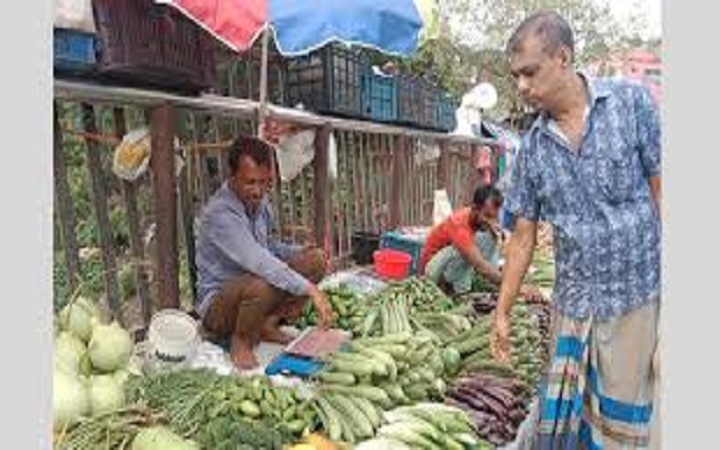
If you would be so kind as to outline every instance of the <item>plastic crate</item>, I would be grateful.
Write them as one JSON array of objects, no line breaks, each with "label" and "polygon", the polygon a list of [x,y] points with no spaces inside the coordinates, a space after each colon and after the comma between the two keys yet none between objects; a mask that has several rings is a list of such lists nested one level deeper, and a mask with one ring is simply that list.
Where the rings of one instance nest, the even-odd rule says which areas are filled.
[{"label": "plastic crate", "polygon": [[362,77],[368,66],[367,59],[359,50],[351,49],[338,44],[331,44],[309,54],[287,60],[287,94],[288,106],[293,107],[301,103],[305,109],[317,112],[356,118],[364,118],[365,114],[362,95]]},{"label": "plastic crate", "polygon": [[423,108],[420,125],[425,128],[435,129],[439,128],[438,104],[439,102],[439,90],[436,86],[429,82],[424,80],[420,80],[420,97]]},{"label": "plastic crate", "polygon": [[394,77],[390,77],[376,74],[372,70],[368,70],[363,76],[363,81],[362,90],[365,109],[365,115],[373,121],[386,122],[392,122],[397,120],[398,113],[397,90],[397,81]]},{"label": "plastic crate", "polygon": [[370,265],[373,261],[373,253],[379,249],[380,241],[380,237],[377,233],[361,232],[356,232],[351,236],[352,256],[354,262],[359,265]]},{"label": "plastic crate", "polygon": [[424,103],[422,100],[422,91],[423,87],[419,79],[406,75],[399,75],[397,80],[398,116],[396,122],[403,125],[419,126],[423,124],[424,108]]},{"label": "plastic crate", "polygon": [[92,72],[95,69],[97,61],[96,50],[96,39],[94,34],[74,30],[54,28],[53,32],[54,42],[54,69],[61,72],[83,74]]},{"label": "plastic crate", "polygon": [[190,93],[197,93],[213,86],[214,68],[212,38],[209,34],[180,13],[168,6],[155,4],[152,0],[92,0],[94,15],[99,38],[102,45],[98,70],[102,76],[128,84],[160,88]]},{"label": "plastic crate", "polygon": [[[215,55],[216,68],[215,72],[216,80],[214,92],[229,97],[259,100],[260,94],[261,50],[260,39],[251,50],[240,54],[228,48],[223,44],[217,45]],[[276,105],[286,105],[285,68],[284,60],[271,41],[268,54],[267,87],[267,100]]]},{"label": "plastic crate", "polygon": [[445,131],[451,131],[455,130],[457,122],[456,115],[456,111],[459,105],[446,91],[440,90],[438,96],[438,129]]},{"label": "plastic crate", "polygon": [[404,252],[410,254],[412,258],[412,262],[410,268],[410,275],[418,274],[422,250],[424,246],[424,240],[418,237],[404,235],[396,231],[389,231],[381,235],[380,249],[392,249]]}]

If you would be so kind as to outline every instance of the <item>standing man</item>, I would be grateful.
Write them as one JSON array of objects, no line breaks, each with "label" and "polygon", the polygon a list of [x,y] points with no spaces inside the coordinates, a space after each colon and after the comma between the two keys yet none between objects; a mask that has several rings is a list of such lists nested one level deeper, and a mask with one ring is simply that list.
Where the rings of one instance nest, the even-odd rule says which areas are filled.
[{"label": "standing man", "polygon": [[286,344],[291,339],[279,330],[280,320],[296,318],[301,314],[306,300],[310,298],[319,315],[319,324],[325,328],[332,322],[332,312],[329,302],[316,284],[324,277],[325,261],[321,251],[287,245],[271,238],[272,212],[267,193],[272,183],[271,147],[260,139],[252,137],[239,137],[228,149],[228,164],[232,174],[208,202],[203,212],[197,246],[198,290],[200,304],[198,308],[204,328],[217,339],[231,338],[231,358],[239,369],[249,369],[258,365],[253,350],[254,344],[261,340]]},{"label": "standing man", "polygon": [[567,22],[555,12],[542,12],[529,17],[516,29],[507,46],[512,74],[524,101],[542,113],[525,137],[512,173],[512,184],[505,203],[517,219],[510,242],[494,323],[493,344],[496,357],[506,361],[511,350],[509,340],[509,312],[532,257],[540,213],[554,228],[557,277],[553,302],[555,310],[551,361],[539,395],[541,402],[537,449],[601,448],[605,450],[648,448],[654,378],[652,362],[656,347],[660,292],[661,199],[660,126],[657,112],[646,89],[626,81],[593,79],[574,70],[573,32]]}]

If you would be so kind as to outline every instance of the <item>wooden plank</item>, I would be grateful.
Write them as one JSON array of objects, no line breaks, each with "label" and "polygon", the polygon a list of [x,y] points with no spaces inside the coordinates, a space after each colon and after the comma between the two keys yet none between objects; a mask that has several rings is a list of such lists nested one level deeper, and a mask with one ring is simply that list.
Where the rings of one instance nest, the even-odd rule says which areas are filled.
[{"label": "wooden plank", "polygon": [[344,150],[344,158],[342,175],[342,181],[344,189],[344,197],[343,218],[345,230],[345,248],[344,263],[346,266],[352,253],[352,235],[354,230],[354,226],[352,218],[354,198],[352,194],[351,171],[351,163],[353,156],[351,149],[346,146]]},{"label": "wooden plank", "polygon": [[[203,204],[209,199],[211,190],[208,175],[208,171],[205,150],[196,150],[194,153],[196,160],[197,175],[199,176],[198,182],[201,200]],[[207,142],[204,126],[205,120],[204,121],[205,115],[198,117],[198,114],[193,114],[191,123],[192,123],[193,134],[195,135],[195,142]]]},{"label": "wooden plank", "polygon": [[405,156],[408,150],[408,138],[404,136],[397,136],[397,144],[393,152],[393,160],[391,172],[391,185],[389,215],[389,225],[390,229],[394,229],[400,226],[402,222],[402,203],[403,182],[405,175]]},{"label": "wooden plank", "polygon": [[315,218],[314,236],[315,240],[315,244],[322,248],[325,248],[326,240],[326,234],[329,220],[328,201],[331,193],[328,172],[328,139],[331,128],[329,124],[325,124],[317,130],[315,141],[315,156],[313,162],[314,173],[313,178],[314,183],[313,187]]},{"label": "wooden plank", "polygon": [[360,204],[357,200],[357,188],[358,184],[357,173],[357,153],[356,149],[346,146],[347,158],[347,162],[346,166],[347,170],[344,176],[349,204],[347,214],[347,226],[349,231],[348,236],[349,248],[350,250],[348,263],[354,258],[353,252],[352,239],[353,234],[359,231],[361,227],[359,223]]},{"label": "wooden plank", "polygon": [[353,226],[355,231],[363,231],[363,220],[364,208],[368,208],[370,205],[365,205],[360,201],[361,195],[360,165],[359,152],[357,148],[351,148],[351,156],[352,178],[351,182],[352,186],[352,193],[354,212]]},{"label": "wooden plank", "polygon": [[[135,279],[142,318],[145,326],[149,325],[152,312],[152,306],[147,275],[145,268],[146,264],[142,239],[142,229],[140,223],[140,215],[138,210],[137,197],[137,189],[135,183],[124,180],[122,182],[122,189],[124,204],[128,222],[130,251],[132,259],[132,264],[134,269]],[[116,106],[113,110],[113,117],[114,135],[120,139],[124,136],[127,130],[126,125],[124,109]]]},{"label": "wooden plank", "polygon": [[331,209],[332,218],[331,222],[333,230],[333,236],[337,251],[338,262],[340,262],[345,250],[345,225],[343,221],[343,206],[345,194],[342,182],[342,178],[345,155],[344,152],[346,148],[337,147],[337,162],[338,179],[333,182],[335,188],[331,197],[332,204]]},{"label": "wooden plank", "polygon": [[373,230],[377,230],[381,227],[377,219],[378,215],[376,213],[382,210],[382,181],[383,177],[380,168],[380,159],[382,156],[382,142],[379,134],[372,134],[367,136],[371,145],[370,150],[370,170],[372,173],[372,192]]},{"label": "wooden plank", "polygon": [[153,195],[155,207],[156,233],[156,276],[158,283],[158,300],[161,308],[180,308],[179,295],[177,228],[177,184],[175,174],[174,135],[175,111],[173,106],[166,104],[155,108],[150,113],[150,123],[152,147],[151,169],[153,176]]},{"label": "wooden plank", "polygon": [[[103,169],[100,145],[94,139],[86,138],[87,154],[87,163],[91,181],[93,205],[99,233],[102,260],[104,272],[103,277],[105,290],[110,308],[114,318],[122,323],[122,312],[120,308],[120,297],[117,279],[117,267],[111,227],[108,210],[107,197],[107,188]],[[84,131],[91,134],[97,134],[97,129],[95,111],[91,104],[82,103],[82,112]]]},{"label": "wooden plank", "polygon": [[361,168],[361,185],[362,221],[362,227],[363,231],[368,231],[372,229],[373,214],[372,211],[375,205],[372,193],[374,177],[369,159],[371,159],[367,135],[363,134],[359,135],[354,147],[357,153]]},{"label": "wooden plank", "polygon": [[62,131],[59,120],[58,104],[54,102],[53,107],[54,141],[53,155],[54,171],[54,180],[56,203],[56,210],[60,225],[64,247],[63,254],[70,288],[70,292],[74,292],[78,287],[81,276],[81,267],[78,244],[75,233],[76,221],[70,186],[68,182],[67,168],[64,155]]},{"label": "wooden plank", "polygon": [[303,244],[307,243],[309,236],[307,232],[311,224],[309,208],[310,210],[310,204],[309,200],[310,196],[308,178],[308,168],[306,167],[299,176],[300,205],[301,222],[303,230],[302,239]]},{"label": "wooden plank", "polygon": [[440,156],[437,163],[436,170],[436,189],[440,190],[441,189],[449,190],[448,183],[448,175],[449,153],[448,155],[449,148],[447,144],[441,141],[440,146]]}]

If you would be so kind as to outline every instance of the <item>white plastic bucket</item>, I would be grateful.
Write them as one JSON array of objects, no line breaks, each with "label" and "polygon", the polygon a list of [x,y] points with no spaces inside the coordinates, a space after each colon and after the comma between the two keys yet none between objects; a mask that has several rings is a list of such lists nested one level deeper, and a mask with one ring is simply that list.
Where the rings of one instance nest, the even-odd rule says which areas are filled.
[{"label": "white plastic bucket", "polygon": [[147,338],[149,350],[147,356],[155,369],[184,367],[190,363],[194,357],[200,342],[200,338],[197,322],[189,315],[179,310],[173,309],[164,309],[153,315],[149,328]]}]

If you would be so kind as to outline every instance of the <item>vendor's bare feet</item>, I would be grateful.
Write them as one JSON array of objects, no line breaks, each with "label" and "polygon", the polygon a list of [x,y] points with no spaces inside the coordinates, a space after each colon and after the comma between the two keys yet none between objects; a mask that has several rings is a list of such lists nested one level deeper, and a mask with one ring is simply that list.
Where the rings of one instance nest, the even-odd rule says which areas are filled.
[{"label": "vendor's bare feet", "polygon": [[231,347],[231,358],[236,367],[241,370],[249,370],[258,366],[258,362],[252,349],[252,344],[247,340],[233,337]]},{"label": "vendor's bare feet", "polygon": [[289,343],[293,340],[292,336],[282,332],[274,321],[268,319],[264,324],[260,332],[260,337],[262,341],[281,344],[285,345]]}]

